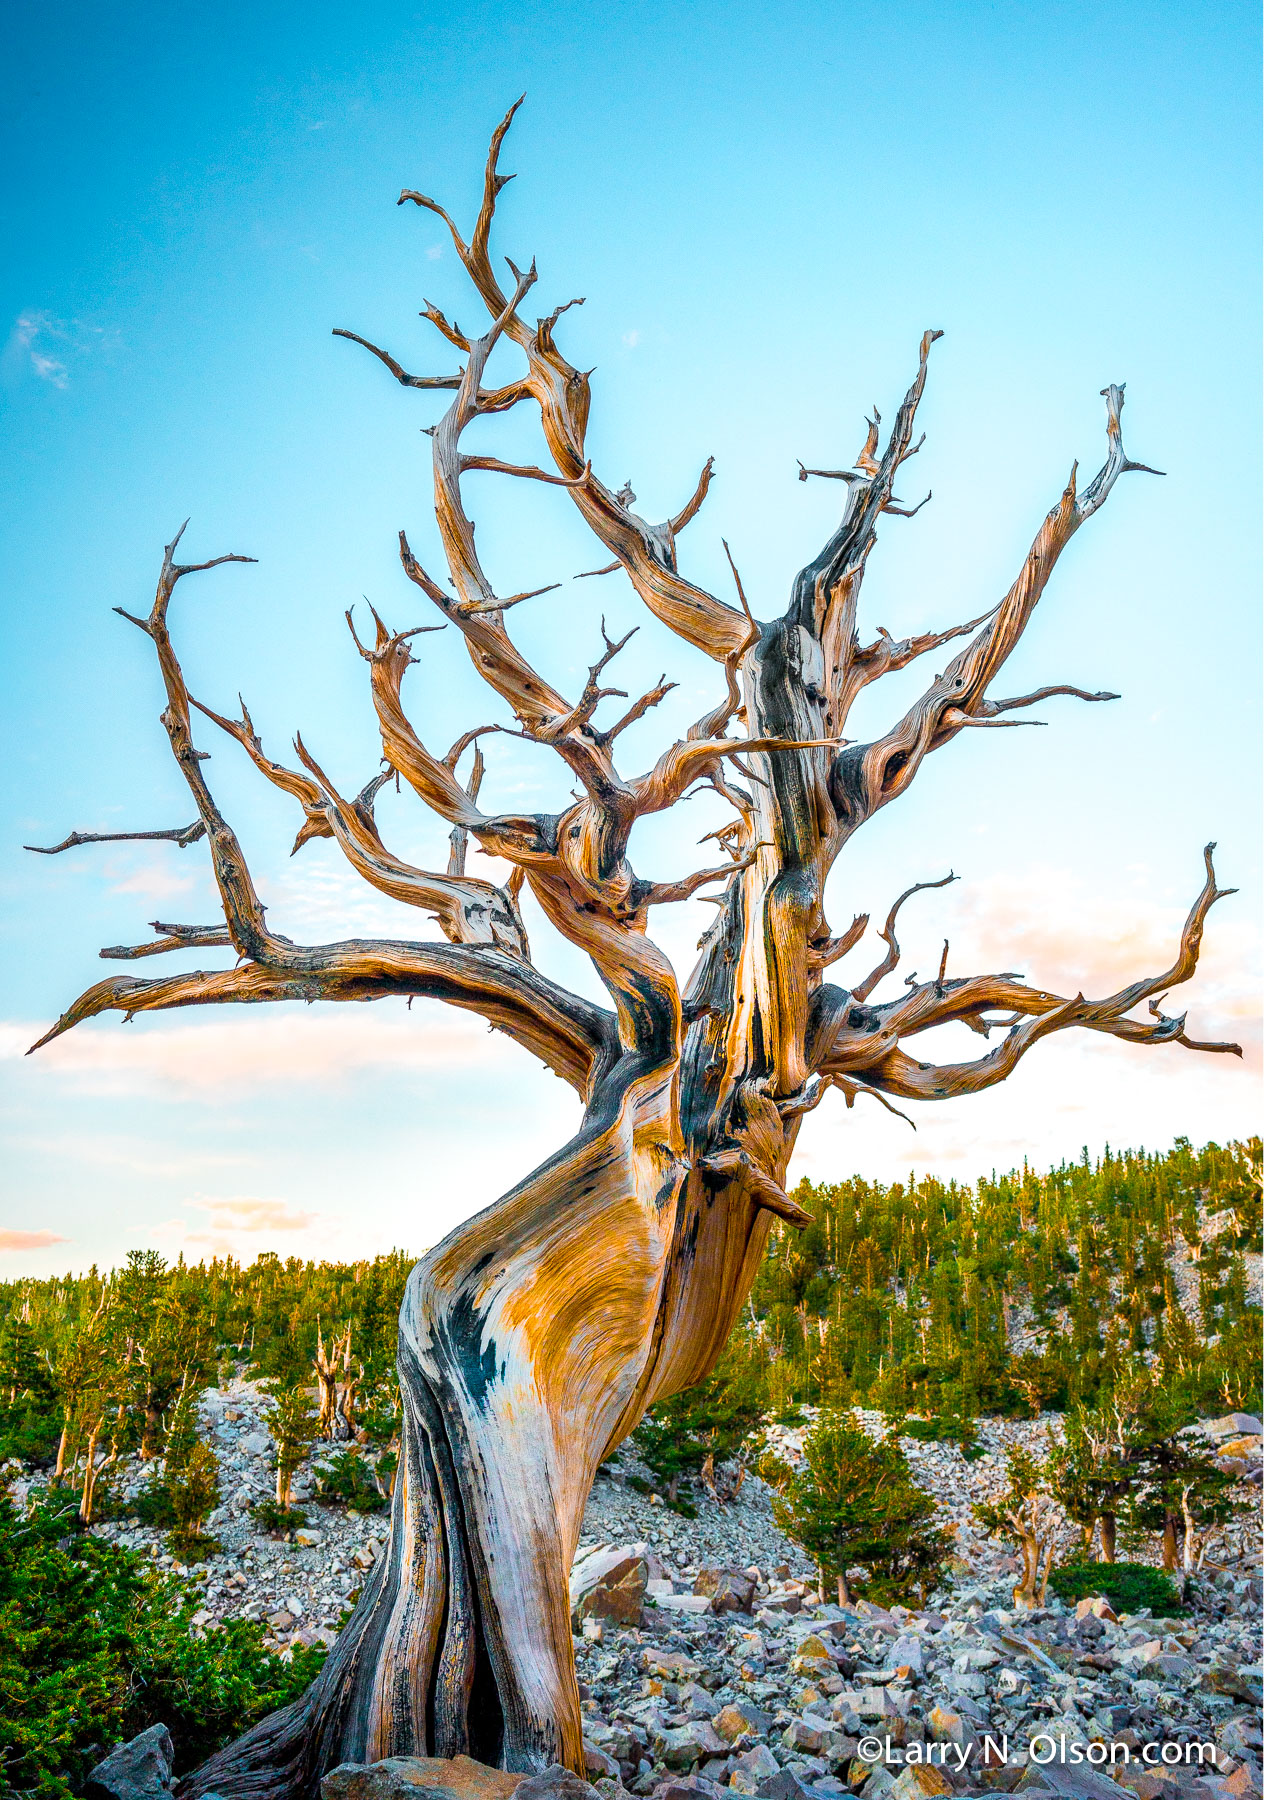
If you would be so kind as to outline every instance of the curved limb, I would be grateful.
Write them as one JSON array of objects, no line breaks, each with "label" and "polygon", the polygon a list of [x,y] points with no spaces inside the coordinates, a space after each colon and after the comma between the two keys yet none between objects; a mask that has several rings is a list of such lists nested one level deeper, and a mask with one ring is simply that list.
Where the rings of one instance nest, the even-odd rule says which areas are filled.
[{"label": "curved limb", "polygon": [[99,833],[72,831],[61,843],[51,846],[24,845],[25,850],[42,855],[54,855],[85,844],[130,841],[171,841],[182,849],[200,840],[205,834],[205,827],[200,818],[187,827],[137,832],[105,832]]},{"label": "curved limb", "polygon": [[86,1019],[114,1010],[129,1020],[139,1013],[207,1005],[297,1000],[362,1001],[409,995],[435,998],[478,1014],[526,1048],[582,1094],[586,1093],[615,1046],[613,1015],[565,991],[521,959],[493,949],[375,940],[306,947],[276,940],[286,953],[284,967],[248,962],[228,970],[191,972],[158,979],[113,976],[87,989],[27,1053],[32,1054]]},{"label": "curved limb", "polygon": [[137,946],[115,946],[102,949],[98,954],[103,960],[134,960],[179,949],[199,947],[230,947],[231,940],[225,926],[191,926],[151,921],[152,929],[161,934],[155,941]]},{"label": "curved limb", "polygon": [[[644,604],[673,632],[719,661],[746,637],[743,616],[680,575],[675,566],[674,537],[701,504],[710,476],[709,468],[689,504],[662,528],[652,528],[630,510],[630,502],[600,482],[590,470],[584,447],[590,399],[588,377],[572,367],[558,351],[552,330],[557,314],[530,327],[516,312],[520,294],[510,300],[497,278],[489,256],[489,239],[497,198],[509,178],[498,173],[499,152],[519,102],[508,112],[493,135],[485,171],[483,199],[472,238],[467,245],[449,214],[437,201],[415,190],[405,190],[399,198],[435,213],[446,224],[459,257],[493,319],[527,358],[528,372],[522,384],[539,403],[545,439],[559,474],[569,483],[572,500],[595,535],[625,569]],[[437,484],[436,496],[443,528],[444,499]]]},{"label": "curved limb", "polygon": [[[431,910],[451,943],[493,945],[512,955],[529,956],[526,934],[514,897],[504,889],[457,871],[441,876],[409,865],[386,850],[369,816],[344,800],[314,758],[307,753],[300,736],[295,742],[300,758],[315,779],[329,827],[352,867],[371,885],[398,901]],[[475,782],[471,799],[478,790]]]},{"label": "curved limb", "polygon": [[[940,1099],[978,1091],[1002,1081],[1032,1045],[1053,1031],[1076,1025],[1130,1042],[1150,1045],[1176,1043],[1196,1051],[1242,1055],[1237,1043],[1193,1041],[1185,1032],[1185,1016],[1169,1017],[1161,1012],[1161,999],[1168,990],[1189,980],[1196,971],[1206,919],[1212,905],[1236,891],[1217,887],[1211,844],[1204,851],[1207,878],[1183,926],[1178,952],[1171,966],[1159,975],[1142,979],[1099,1001],[1086,1000],[1082,994],[1070,998],[1025,986],[1014,976],[987,976],[917,984],[906,997],[883,1006],[865,1007],[861,992],[822,987],[815,998],[810,1055],[819,1074],[849,1074],[882,1091],[917,1099]],[[970,1025],[985,1036],[997,1023],[1009,1027],[1003,1044],[983,1058],[947,1065],[919,1063],[899,1048],[902,1041],[953,1021]],[[1142,1001],[1148,1002],[1149,1021],[1126,1016]],[[986,1014],[1008,1012],[1010,1018],[989,1021]]]},{"label": "curved limb", "polygon": [[[1063,549],[1083,523],[1103,504],[1121,473],[1136,470],[1158,473],[1125,457],[1121,436],[1122,384],[1102,390],[1107,402],[1108,453],[1104,465],[1082,495],[1077,495],[1075,468],[1058,504],[1048,513],[1016,582],[970,645],[958,654],[892,730],[874,743],[849,747],[837,759],[830,776],[830,790],[839,820],[833,855],[857,827],[907,788],[926,754],[948,742],[966,725],[987,719],[986,689],[1022,636]],[[1086,698],[1100,698],[1077,689],[1064,689]],[[995,703],[995,711],[1006,711],[1006,703]]]},{"label": "curved limb", "polygon": [[937,881],[915,883],[898,897],[892,906],[879,936],[888,946],[884,959],[872,972],[851,990],[852,999],[857,1002],[864,1002],[880,982],[898,966],[900,955],[899,945],[895,935],[895,924],[898,913],[904,902],[917,892],[945,887],[958,879],[951,871],[948,876]]}]

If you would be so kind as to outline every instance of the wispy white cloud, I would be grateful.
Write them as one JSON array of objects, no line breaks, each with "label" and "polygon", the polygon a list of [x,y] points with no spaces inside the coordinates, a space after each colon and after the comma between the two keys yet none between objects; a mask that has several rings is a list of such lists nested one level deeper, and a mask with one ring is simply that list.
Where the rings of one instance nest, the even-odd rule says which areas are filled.
[{"label": "wispy white cloud", "polygon": [[234,1197],[192,1202],[198,1209],[207,1213],[210,1227],[217,1230],[234,1230],[248,1233],[281,1230],[307,1230],[315,1223],[318,1215],[298,1208],[283,1200],[255,1197]]},{"label": "wispy white cloud", "polygon": [[[1195,1139],[1242,1137],[1257,1128],[1260,1047],[1258,931],[1242,903],[1228,900],[1211,911],[1194,980],[1172,990],[1163,1007],[1169,1015],[1188,1010],[1191,1037],[1241,1042],[1245,1057],[1199,1054],[1174,1044],[1145,1047],[1122,1044],[1092,1032],[1072,1029],[1038,1043],[1007,1081],[985,1092],[940,1103],[905,1106],[916,1130],[863,1099],[849,1112],[831,1099],[806,1121],[791,1173],[828,1181],[852,1170],[894,1180],[910,1169],[968,1178],[1030,1160],[1040,1167],[1104,1144],[1161,1147],[1183,1132]],[[933,974],[946,938],[950,939],[949,976],[1010,969],[1022,973],[1031,985],[1100,999],[1173,965],[1186,912],[1201,882],[1202,868],[1191,868],[1187,895],[1171,892],[1171,873],[1138,862],[1101,883],[1052,867],[999,875],[916,896],[900,915],[902,963],[877,997],[893,997],[906,973]],[[918,1052],[939,1063],[986,1055],[986,1046],[962,1028],[952,1027],[917,1039]],[[834,978],[856,980],[876,959],[873,929]]]},{"label": "wispy white cloud", "polygon": [[39,379],[63,391],[70,381],[69,362],[113,345],[117,334],[79,319],[63,320],[45,310],[29,309],[21,313],[12,326],[8,347],[9,353],[18,355]]}]

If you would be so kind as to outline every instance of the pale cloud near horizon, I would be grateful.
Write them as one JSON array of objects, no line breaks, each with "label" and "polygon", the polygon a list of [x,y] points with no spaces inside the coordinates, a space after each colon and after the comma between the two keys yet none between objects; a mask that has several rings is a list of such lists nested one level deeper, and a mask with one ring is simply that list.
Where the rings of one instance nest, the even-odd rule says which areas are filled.
[{"label": "pale cloud near horizon", "polygon": [[[1201,884],[1202,869],[1191,871],[1188,904],[1173,903],[1155,894],[1153,870],[1140,864],[1130,872],[1133,879],[1098,888],[1081,875],[1050,866],[991,876],[913,897],[899,915],[897,931],[904,953],[898,970],[876,997],[891,998],[907,973],[933,974],[945,936],[950,940],[948,976],[1012,969],[1022,974],[1030,986],[1101,999],[1140,979],[1155,977],[1175,963],[1185,918]],[[1210,910],[1196,974],[1188,984],[1173,988],[1163,1010],[1170,1014],[1189,1009],[1191,1035],[1201,1038],[1238,1037],[1250,1059],[1259,1055],[1259,938],[1248,909],[1234,914],[1235,899],[1227,899]],[[836,978],[844,985],[861,974],[873,937],[872,927],[863,945],[852,952]]]},{"label": "pale cloud near horizon", "polygon": [[283,1200],[255,1197],[234,1197],[191,1202],[197,1209],[209,1213],[208,1223],[211,1229],[253,1232],[279,1230],[306,1230],[315,1223],[318,1215],[295,1207]]},{"label": "pale cloud near horizon", "polygon": [[73,1241],[63,1235],[47,1230],[26,1231],[14,1229],[0,1228],[0,1251],[11,1252],[42,1249],[58,1243],[65,1243]]},{"label": "pale cloud near horizon", "polygon": [[[167,1254],[357,1256],[403,1241],[422,1249],[515,1182],[573,1130],[575,1097],[476,1015],[420,1002],[409,1013],[398,1000],[379,1005],[226,1009],[173,1018],[140,1018],[124,1031],[115,1016],[87,1022],[23,1064],[20,1057],[44,1025],[0,1023],[0,1059],[9,1058],[12,1086],[51,1113],[26,1112],[31,1167],[52,1169],[65,1198],[43,1210],[103,1264],[132,1242],[157,1242]],[[804,1122],[789,1175],[827,1182],[856,1174],[890,1183],[913,1171],[966,1181],[1029,1161],[1039,1169],[1103,1146],[1165,1148],[1176,1133],[1223,1142],[1259,1131],[1257,948],[1250,904],[1229,899],[1211,911],[1196,978],[1166,1001],[1168,1014],[1188,1010],[1192,1037],[1242,1040],[1246,1058],[1121,1044],[1086,1030],[1067,1030],[1036,1045],[1007,1082],[978,1095],[908,1108],[917,1131],[865,1099],[848,1112],[835,1094]],[[1100,998],[1171,966],[1202,867],[1184,881],[1137,863],[1106,880],[1046,867],[993,875],[916,896],[901,915],[902,964],[876,998],[898,995],[905,972],[933,975],[947,936],[950,975],[1016,969],[1033,985]],[[73,1209],[94,1170],[118,1208],[109,1243]],[[952,1026],[917,1041],[931,1061],[971,1060],[993,1047]],[[684,907],[665,911],[655,935],[686,970],[697,928]],[[883,906],[862,943],[831,975],[843,986],[877,961]],[[316,889],[335,904],[343,878],[332,865]],[[64,1145],[51,1136],[53,1119],[67,1127]],[[368,1162],[348,1160],[354,1145],[365,1144]],[[361,1192],[367,1166],[374,1190]]]},{"label": "pale cloud near horizon", "polygon": [[[1038,1042],[1005,1082],[984,1092],[939,1103],[905,1106],[916,1130],[862,1098],[850,1112],[828,1100],[806,1121],[791,1167],[791,1179],[837,1180],[854,1171],[891,1181],[909,1170],[965,1180],[1030,1162],[1041,1168],[1078,1155],[1081,1145],[1164,1149],[1179,1132],[1199,1141],[1244,1136],[1260,1131],[1259,943],[1249,908],[1235,916],[1230,898],[1212,908],[1195,977],[1171,991],[1162,1009],[1170,1016],[1188,1010],[1190,1036],[1204,1041],[1238,1040],[1245,1055],[1195,1053],[1175,1044],[1143,1046],[1118,1043],[1096,1032],[1072,1029]],[[949,938],[949,976],[1013,969],[1032,986],[1100,999],[1173,966],[1188,905],[1165,896],[1152,869],[1139,863],[1107,887],[1053,866],[997,875],[916,896],[900,914],[901,965],[875,998],[893,998],[905,973],[934,974],[945,937]],[[961,1027],[949,1027],[916,1040],[930,1062],[972,1060],[990,1048]],[[835,976],[842,985],[871,965],[872,931]],[[1190,873],[1189,902],[1201,886],[1198,868]]]},{"label": "pale cloud near horizon", "polygon": [[[205,1223],[192,1226],[186,1218],[172,1218],[149,1227],[145,1235],[166,1245],[168,1249],[218,1256],[234,1255],[249,1262],[264,1249],[311,1255],[328,1247],[323,1240],[330,1236],[322,1216],[275,1197],[237,1196],[191,1199],[184,1203],[193,1210],[207,1215]],[[300,1245],[296,1240],[310,1239],[314,1232],[317,1241]]]},{"label": "pale cloud near horizon", "polygon": [[[254,1007],[237,1015],[177,1024],[158,1020],[120,1030],[116,1015],[84,1024],[39,1052],[36,1064],[51,1079],[95,1092],[174,1090],[193,1095],[225,1091],[251,1092],[261,1084],[329,1084],[354,1074],[375,1071],[437,1071],[493,1063],[507,1072],[517,1053],[504,1034],[490,1032],[483,1019],[452,1009],[420,1006],[410,1014],[398,1001],[393,1007],[341,1006],[260,1016]],[[45,1028],[35,1024],[0,1023],[0,1060],[17,1061]]]}]

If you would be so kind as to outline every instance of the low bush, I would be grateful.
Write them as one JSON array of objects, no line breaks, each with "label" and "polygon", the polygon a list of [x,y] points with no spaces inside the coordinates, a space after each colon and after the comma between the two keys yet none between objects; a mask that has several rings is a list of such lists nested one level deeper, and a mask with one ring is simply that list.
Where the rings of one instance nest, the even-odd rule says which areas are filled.
[{"label": "low bush", "polygon": [[284,1535],[307,1524],[307,1515],[301,1508],[290,1505],[283,1506],[271,1499],[262,1499],[251,1508],[251,1516],[267,1532],[274,1535]]},{"label": "low bush", "polygon": [[961,1450],[964,1459],[969,1462],[979,1460],[987,1453],[978,1440],[974,1419],[965,1416],[946,1414],[923,1419],[905,1417],[898,1423],[898,1434],[924,1442],[941,1442],[956,1443]]},{"label": "low bush", "polygon": [[365,1514],[382,1510],[386,1502],[364,1457],[356,1451],[345,1450],[334,1455],[319,1473],[317,1483],[317,1497],[323,1504],[343,1506],[354,1513]]},{"label": "low bush", "polygon": [[201,1637],[190,1624],[202,1601],[193,1585],[153,1572],[145,1558],[75,1529],[73,1495],[59,1505],[56,1496],[23,1512],[0,1496],[0,1793],[21,1795],[24,1800],[69,1800],[81,1791],[88,1770],[108,1749],[159,1722],[168,1725],[176,1745],[178,1774],[189,1770],[265,1714],[299,1696],[321,1666],[324,1649],[295,1649],[287,1662],[262,1649],[262,1627],[239,1619]]},{"label": "low bush", "polygon": [[122,1508],[144,1524],[160,1529],[169,1530],[175,1528],[177,1523],[170,1491],[163,1480],[151,1480],[145,1484],[133,1498],[122,1503]]},{"label": "low bush", "polygon": [[657,1494],[665,1507],[681,1516],[691,1520],[697,1518],[697,1509],[690,1501],[679,1495],[673,1499],[669,1493],[665,1494],[653,1483],[635,1475],[628,1475],[626,1484],[645,1496]]},{"label": "low bush", "polygon": [[1099,1596],[1106,1598],[1116,1612],[1135,1613],[1147,1608],[1156,1616],[1177,1616],[1184,1612],[1175,1586],[1167,1575],[1149,1565],[1126,1561],[1113,1563],[1097,1562],[1072,1562],[1053,1569],[1049,1578],[1049,1587],[1064,1602],[1073,1603],[1085,1598]]}]

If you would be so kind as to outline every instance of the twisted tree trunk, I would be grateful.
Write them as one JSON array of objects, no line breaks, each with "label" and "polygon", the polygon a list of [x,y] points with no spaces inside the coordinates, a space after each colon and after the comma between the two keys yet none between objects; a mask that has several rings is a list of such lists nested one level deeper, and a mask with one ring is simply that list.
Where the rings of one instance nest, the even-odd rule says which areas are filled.
[{"label": "twisted tree trunk", "polygon": [[[801,1226],[809,1217],[784,1191],[799,1121],[829,1093],[930,1102],[997,1084],[1043,1036],[1075,1025],[1130,1042],[1233,1051],[1236,1045],[1195,1043],[1160,1007],[1163,992],[1193,975],[1207,911],[1220,896],[1210,858],[1172,968],[1098,1001],[1031,988],[1017,975],[949,976],[947,944],[936,976],[886,1001],[872,996],[898,965],[897,913],[922,882],[896,900],[879,935],[886,952],[865,977],[835,986],[825,976],[863,937],[867,916],[832,936],[825,913],[826,878],[853,834],[911,783],[928,754],[1052,695],[1114,699],[1061,684],[999,701],[987,691],[1025,630],[1062,549],[1129,469],[1120,434],[1122,388],[1107,388],[1107,461],[1081,494],[1072,475],[1007,595],[975,620],[912,638],[862,641],[857,624],[862,577],[884,515],[912,516],[892,493],[897,473],[919,449],[912,433],[934,332],[882,448],[877,415],[850,470],[800,471],[846,484],[839,527],[795,579],[782,616],[757,624],[735,568],[736,608],[684,578],[676,538],[705,501],[712,464],[679,514],[653,525],[595,474],[585,447],[590,387],[555,344],[561,306],[532,326],[520,315],[535,265],[503,289],[488,253],[509,113],[493,137],[478,220],[468,245],[438,203],[410,190],[400,197],[441,216],[492,323],[472,339],[430,305],[424,315],[464,360],[458,374],[419,378],[358,337],[404,387],[453,395],[433,435],[435,511],[452,591],[431,579],[400,534],[403,572],[464,640],[478,674],[511,710],[519,734],[561,758],[575,798],[555,814],[494,814],[480,808],[483,727],[463,734],[443,758],[426,749],[400,699],[415,629],[362,641],[386,767],[349,801],[298,739],[299,770],[266,756],[247,711],[230,720],[191,698],[167,630],[171,596],[189,572],[168,545],[150,614],[131,618],[153,641],[166,689],[165,731],[198,812],[192,824],[160,833],[73,833],[45,854],[127,835],[207,846],[219,888],[224,925],[155,924],[157,942],[102,952],[113,959],[224,944],[236,963],[150,981],[114,976],[83,993],[40,1044],[97,1014],[290,999],[344,1001],[420,995],[477,1012],[571,1084],[585,1104],[576,1138],[491,1208],[458,1228],[412,1271],[401,1316],[398,1359],[405,1416],[389,1543],[312,1688],[182,1781],[179,1800],[207,1794],[310,1800],[330,1766],[402,1753],[467,1754],[517,1770],[584,1762],[566,1583],[595,1469],[655,1402],[696,1382],[713,1368],[752,1282],[772,1220]],[[601,674],[626,641],[608,637],[577,702],[566,701],[524,658],[505,628],[506,611],[532,594],[496,595],[477,555],[462,482],[476,470],[562,486],[613,562],[656,621],[722,666],[725,695],[639,777],[617,768],[614,742],[670,691],[666,678],[600,728]],[[389,940],[300,946],[270,929],[241,848],[213,798],[192,733],[194,707],[220,726],[304,812],[296,846],[327,836],[371,886],[434,917],[448,942]],[[627,861],[631,828],[704,784],[734,812],[718,837],[727,861],[674,882],[642,880]],[[452,826],[450,863],[442,875],[405,864],[382,843],[372,804],[393,775]],[[886,734],[860,745],[845,739],[849,708],[867,685],[962,636],[969,640]],[[527,884],[549,926],[589,957],[613,1004],[601,1008],[558,986],[534,962],[518,900]],[[723,893],[685,984],[647,935],[648,911],[720,883]],[[537,405],[552,470],[462,451],[467,426],[529,400]],[[936,1065],[907,1054],[903,1042],[948,1023],[1005,1035],[997,1048],[967,1061]],[[489,355],[502,338],[524,356],[527,373],[501,387],[483,386]],[[503,885],[465,873],[469,839],[510,868]],[[473,772],[462,783],[456,767],[473,744]]]}]

